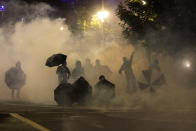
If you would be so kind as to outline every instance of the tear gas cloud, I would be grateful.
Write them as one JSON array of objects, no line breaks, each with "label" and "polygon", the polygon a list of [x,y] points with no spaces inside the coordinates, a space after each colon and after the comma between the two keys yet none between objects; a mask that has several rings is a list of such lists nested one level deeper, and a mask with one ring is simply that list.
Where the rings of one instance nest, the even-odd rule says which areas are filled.
[{"label": "tear gas cloud", "polygon": [[[58,85],[56,73],[56,68],[49,68],[45,66],[45,62],[47,58],[53,54],[58,53],[63,53],[68,55],[68,66],[71,70],[74,66],[76,60],[81,60],[83,64],[86,58],[90,58],[93,62],[97,59],[101,59],[102,64],[107,64],[113,61],[116,64],[110,64],[112,70],[117,70],[116,66],[120,67],[121,59],[125,54],[130,54],[133,48],[124,44],[122,47],[118,44],[113,41],[108,43],[101,44],[96,41],[101,39],[100,35],[94,32],[89,32],[85,33],[83,39],[74,37],[68,29],[68,27],[65,23],[65,19],[51,19],[45,15],[47,11],[52,9],[48,5],[42,4],[31,6],[25,4],[23,8],[31,8],[31,10],[35,10],[31,16],[27,16],[32,19],[30,22],[19,21],[13,25],[10,23],[1,27],[0,31],[1,35],[0,39],[1,64],[1,94],[2,99],[10,97],[10,92],[4,82],[4,78],[5,73],[10,67],[15,66],[16,61],[20,60],[22,63],[22,67],[27,75],[27,81],[26,85],[21,92],[22,96],[20,96],[26,100],[29,100],[35,102],[53,102],[53,91]],[[24,5],[19,5],[11,3],[16,9],[20,8]],[[115,55],[118,55],[118,61],[112,57],[115,53],[112,51],[116,51]],[[124,50],[123,47],[124,46],[129,47]],[[124,54],[120,54],[123,50]]]},{"label": "tear gas cloud", "polygon": [[[116,84],[117,97],[114,103],[123,107],[139,108],[148,106],[157,107],[171,103],[171,105],[193,105],[192,103],[195,98],[192,93],[184,89],[179,82],[174,82],[173,72],[171,76],[172,69],[170,67],[171,57],[167,57],[160,55],[161,67],[169,80],[166,86],[157,91],[156,95],[152,95],[148,92],[140,92],[139,90],[133,94],[126,94],[124,90],[126,86],[125,76],[119,75],[118,71],[122,63],[122,57],[126,56],[128,59],[130,55],[135,49],[136,53],[133,61],[133,69],[137,79],[139,79],[142,69],[146,69],[149,65],[145,56],[145,49],[140,46],[133,48],[131,44],[127,44],[127,41],[122,38],[109,41],[101,42],[102,37],[99,32],[89,31],[85,32],[83,37],[75,37],[68,28],[68,27],[65,23],[66,19],[51,19],[47,17],[46,12],[53,9],[47,5],[41,4],[32,6],[15,4],[14,9],[20,8],[24,6],[37,11],[32,11],[32,20],[28,22],[19,21],[13,25],[6,24],[0,28],[0,58],[1,62],[0,67],[0,99],[9,99],[11,94],[4,81],[5,77],[5,73],[10,67],[15,66],[16,61],[20,60],[22,63],[22,67],[27,75],[27,82],[21,91],[21,99],[28,101],[49,104],[55,104],[53,97],[53,92],[58,84],[56,73],[56,68],[50,68],[45,66],[46,59],[53,54],[58,53],[63,53],[68,55],[67,61],[69,69],[73,69],[76,60],[81,60],[83,66],[85,63],[85,59],[89,57],[94,65],[96,59],[100,59],[102,64],[110,67],[113,73],[108,79]],[[116,22],[116,27],[119,31],[117,37],[121,36],[120,27],[118,27],[118,22]],[[89,80],[93,86],[98,79],[97,77],[96,80]],[[180,98],[184,99],[181,101],[175,101]]]}]

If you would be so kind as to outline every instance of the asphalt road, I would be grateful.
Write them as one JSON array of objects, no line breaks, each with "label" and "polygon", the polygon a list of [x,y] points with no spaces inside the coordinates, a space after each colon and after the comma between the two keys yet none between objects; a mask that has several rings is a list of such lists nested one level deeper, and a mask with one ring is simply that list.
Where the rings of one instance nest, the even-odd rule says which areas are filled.
[{"label": "asphalt road", "polygon": [[193,109],[189,110],[183,110],[160,111],[124,110],[124,111],[116,109],[114,110],[102,110],[79,108],[80,107],[68,108],[60,107],[53,105],[43,105],[26,103],[16,102],[0,102],[0,131],[37,131],[35,130],[48,131],[50,130],[55,131],[196,131],[196,110]]}]

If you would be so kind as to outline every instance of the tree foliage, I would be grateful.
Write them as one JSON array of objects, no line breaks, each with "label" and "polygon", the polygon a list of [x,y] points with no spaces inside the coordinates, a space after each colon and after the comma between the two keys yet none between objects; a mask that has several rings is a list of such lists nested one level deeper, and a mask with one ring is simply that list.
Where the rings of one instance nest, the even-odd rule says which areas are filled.
[{"label": "tree foliage", "polygon": [[194,44],[196,33],[196,10],[194,6],[196,1],[192,0],[185,1],[181,0],[128,0],[124,0],[124,2],[120,3],[118,7],[116,12],[121,21],[122,21],[123,33],[126,38],[130,40],[139,39],[145,40],[144,46],[154,51],[159,52],[175,53],[180,50],[187,47],[195,47],[195,42]]}]

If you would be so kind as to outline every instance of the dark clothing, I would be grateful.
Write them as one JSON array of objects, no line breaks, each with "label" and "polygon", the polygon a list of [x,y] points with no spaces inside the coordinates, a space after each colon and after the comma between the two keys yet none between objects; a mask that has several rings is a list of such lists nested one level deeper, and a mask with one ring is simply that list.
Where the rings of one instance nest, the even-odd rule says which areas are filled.
[{"label": "dark clothing", "polygon": [[67,83],[68,80],[71,74],[69,68],[65,65],[61,65],[60,67],[59,65],[56,71],[57,76],[58,75],[59,84],[62,83]]},{"label": "dark clothing", "polygon": [[92,88],[88,82],[89,81],[87,81],[82,77],[81,77],[73,83],[73,88],[74,86],[73,92],[74,92],[73,96],[74,94],[73,98],[74,96],[74,101],[79,103],[80,104],[88,104],[92,98]]},{"label": "dark clothing", "polygon": [[55,89],[54,94],[55,101],[56,101],[58,105],[63,106],[72,106],[73,103],[77,103],[83,105],[88,104],[90,102],[92,95],[92,89],[91,87],[86,80],[82,77],[81,77],[72,84],[66,83],[62,83]]},{"label": "dark clothing", "polygon": [[73,101],[74,102],[72,98],[73,92],[73,86],[71,84],[67,83],[61,83],[63,84],[59,84],[59,85],[54,91],[54,98],[58,105],[63,106],[72,106]]},{"label": "dark clothing", "polygon": [[5,75],[5,81],[7,85],[10,89],[17,89],[22,88],[25,84],[26,80],[26,76],[22,69],[20,68],[13,67],[7,71]]},{"label": "dark clothing", "polygon": [[95,91],[97,99],[101,100],[106,101],[113,99],[115,96],[115,85],[109,81],[105,79],[101,80],[95,85]]},{"label": "dark clothing", "polygon": [[123,70],[125,74],[126,75],[127,89],[129,90],[133,89],[134,91],[136,87],[136,81],[134,73],[133,74],[132,64],[133,54],[130,58],[130,60],[125,62],[125,60],[122,66],[120,68],[119,72],[120,74]]},{"label": "dark clothing", "polygon": [[14,98],[15,91],[15,89],[17,93],[16,96],[18,99],[20,96],[20,88],[21,88],[25,85],[26,81],[26,76],[22,69],[20,68],[22,67],[13,67],[7,71],[5,75],[5,83],[7,84],[8,88],[10,88],[12,91],[11,96],[12,94],[12,98]]}]

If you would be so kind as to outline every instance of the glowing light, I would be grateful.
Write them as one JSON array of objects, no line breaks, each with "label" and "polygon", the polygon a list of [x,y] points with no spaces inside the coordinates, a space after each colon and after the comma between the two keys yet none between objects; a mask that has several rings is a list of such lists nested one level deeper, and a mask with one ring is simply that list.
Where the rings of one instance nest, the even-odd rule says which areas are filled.
[{"label": "glowing light", "polygon": [[4,11],[5,10],[5,6],[4,5],[0,5],[0,11]]},{"label": "glowing light", "polygon": [[23,18],[22,16],[21,21],[24,21],[24,17]]},{"label": "glowing light", "polygon": [[165,26],[161,26],[161,30],[166,30],[168,28]]},{"label": "glowing light", "polygon": [[146,5],[148,3],[146,1],[142,0],[142,5]]},{"label": "glowing light", "polygon": [[62,27],[61,25],[60,30],[63,31],[64,29],[63,25]]},{"label": "glowing light", "polygon": [[103,23],[105,19],[109,16],[109,12],[107,11],[103,11],[105,10],[101,11],[97,13],[97,16]]},{"label": "glowing light", "polygon": [[184,62],[184,66],[187,68],[190,68],[191,66],[191,62],[187,60]]}]

